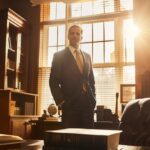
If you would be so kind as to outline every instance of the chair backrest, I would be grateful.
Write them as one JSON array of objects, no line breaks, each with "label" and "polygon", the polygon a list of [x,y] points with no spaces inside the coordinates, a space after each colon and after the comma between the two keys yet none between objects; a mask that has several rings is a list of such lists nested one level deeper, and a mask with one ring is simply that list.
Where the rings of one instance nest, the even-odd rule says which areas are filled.
[{"label": "chair backrest", "polygon": [[123,113],[119,127],[119,129],[123,131],[120,136],[120,144],[131,145],[149,146],[150,146],[150,98],[142,98],[144,99],[139,99],[133,100],[127,103],[123,112]]}]

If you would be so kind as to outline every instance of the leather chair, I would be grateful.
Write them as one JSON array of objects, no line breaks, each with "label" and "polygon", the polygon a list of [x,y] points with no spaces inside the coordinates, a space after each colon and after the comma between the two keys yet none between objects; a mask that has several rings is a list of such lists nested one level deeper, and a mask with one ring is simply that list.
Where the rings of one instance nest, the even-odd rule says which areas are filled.
[{"label": "leather chair", "polygon": [[119,129],[123,131],[120,136],[120,144],[129,145],[146,146],[150,146],[150,98],[145,98],[141,99],[131,100],[132,101],[128,102],[124,109],[123,113],[119,127]]}]

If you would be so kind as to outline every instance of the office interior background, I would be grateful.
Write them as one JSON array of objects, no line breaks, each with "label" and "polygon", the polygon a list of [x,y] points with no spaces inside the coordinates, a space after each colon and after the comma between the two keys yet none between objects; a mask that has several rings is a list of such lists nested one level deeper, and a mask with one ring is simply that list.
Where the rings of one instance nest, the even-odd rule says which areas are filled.
[{"label": "office interior background", "polygon": [[149,96],[149,90],[144,96],[143,92],[150,84],[143,84],[143,76],[150,70],[149,63],[150,58],[149,47],[149,25],[150,21],[149,17],[150,11],[149,12],[150,2],[146,0],[94,0],[70,2],[68,1],[64,2],[56,1],[46,1],[12,0],[2,0],[0,3],[0,9],[10,8],[19,14],[27,20],[29,28],[28,41],[29,41],[28,70],[27,92],[36,93],[38,94],[38,114],[42,115],[43,109],[47,109],[50,104],[54,102],[49,87],[49,78],[52,58],[54,53],[61,50],[68,45],[67,36],[67,30],[71,24],[80,24],[83,29],[83,38],[81,44],[81,49],[91,55],[93,66],[96,85],[96,95],[97,105],[103,105],[115,112],[116,96],[117,91],[119,94],[119,104],[118,111],[121,112],[122,97],[121,96],[121,85],[132,85],[134,90],[129,93],[130,99],[145,97]]}]

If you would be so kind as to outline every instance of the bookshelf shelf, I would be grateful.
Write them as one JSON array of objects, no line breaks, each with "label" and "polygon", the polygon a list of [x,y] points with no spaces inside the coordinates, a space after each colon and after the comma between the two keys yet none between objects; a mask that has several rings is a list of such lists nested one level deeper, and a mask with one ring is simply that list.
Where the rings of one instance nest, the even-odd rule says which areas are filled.
[{"label": "bookshelf shelf", "polygon": [[[14,120],[14,118],[18,117],[19,122],[22,122],[21,127],[22,128],[24,127],[23,120],[25,123],[25,120],[23,118],[27,117],[25,118],[31,119],[37,116],[37,102],[38,96],[37,94],[33,94],[18,90],[10,89],[5,89],[7,90],[1,89],[0,90],[0,111],[1,109],[0,117],[0,121],[1,127],[5,127],[4,128],[0,128],[0,133],[5,133],[10,134],[19,135],[17,132],[16,131],[16,127],[12,125],[11,121],[12,122],[16,124],[16,120]],[[21,136],[23,137],[23,135],[20,135]]]}]

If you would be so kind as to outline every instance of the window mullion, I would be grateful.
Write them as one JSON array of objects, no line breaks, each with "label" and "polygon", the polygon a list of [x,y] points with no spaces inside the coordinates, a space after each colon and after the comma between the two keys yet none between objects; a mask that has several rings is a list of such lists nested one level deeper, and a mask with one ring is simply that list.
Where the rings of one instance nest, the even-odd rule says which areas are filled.
[{"label": "window mullion", "polygon": [[105,41],[106,43],[105,38],[105,22],[103,22],[103,60],[105,64]]}]

